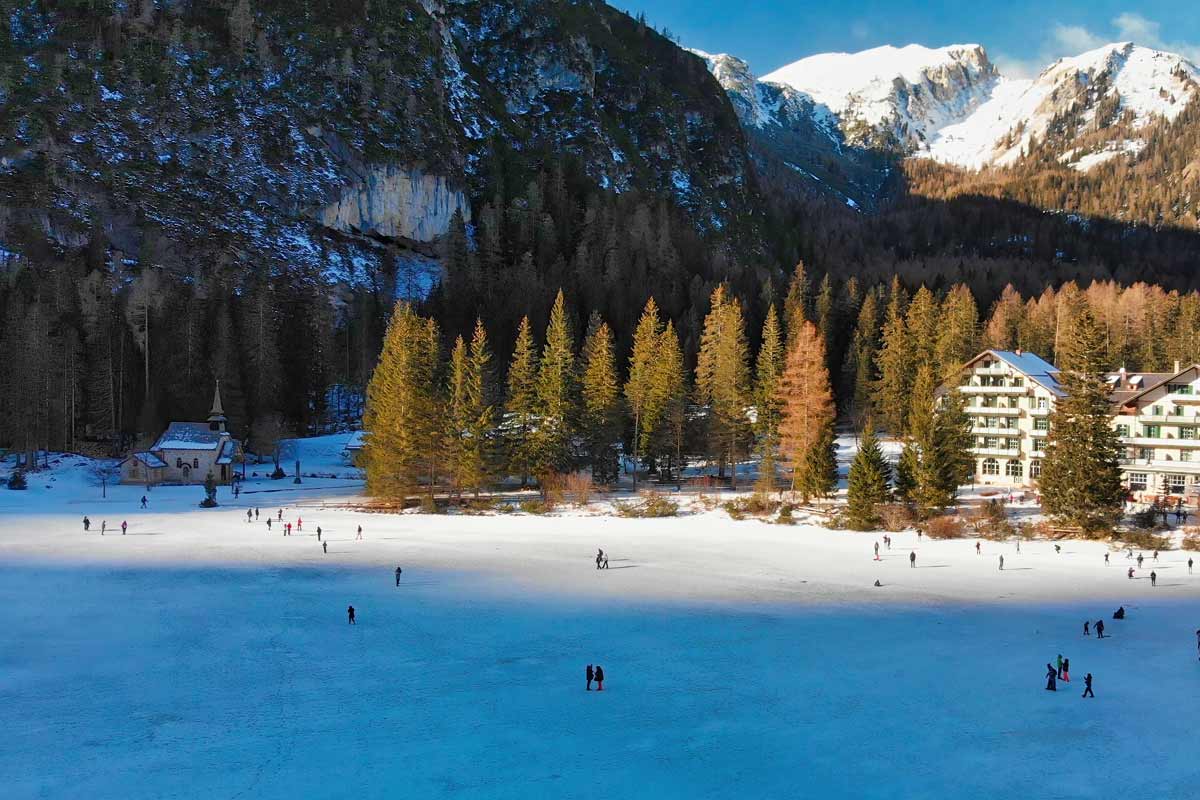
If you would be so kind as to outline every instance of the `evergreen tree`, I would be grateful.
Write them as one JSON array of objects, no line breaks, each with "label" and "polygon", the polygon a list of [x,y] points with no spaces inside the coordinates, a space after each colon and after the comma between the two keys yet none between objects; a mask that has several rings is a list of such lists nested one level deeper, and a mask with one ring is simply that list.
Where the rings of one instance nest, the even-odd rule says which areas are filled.
[{"label": "evergreen tree", "polygon": [[755,378],[755,403],[757,413],[755,423],[760,458],[758,488],[766,493],[776,489],[776,457],[779,441],[779,423],[781,408],[779,393],[779,384],[785,356],[778,315],[774,306],[770,306],[763,326],[762,339],[756,363]]},{"label": "evergreen tree", "polygon": [[873,530],[880,524],[878,507],[888,501],[891,470],[883,454],[873,429],[873,425],[869,420],[861,435],[858,450],[851,464],[848,477],[847,520],[849,527],[855,530]]},{"label": "evergreen tree", "polygon": [[902,502],[911,504],[916,502],[917,477],[920,469],[920,460],[919,451],[915,443],[910,439],[905,444],[898,459],[894,474],[894,484],[893,488],[896,498]]},{"label": "evergreen tree", "polygon": [[660,433],[655,438],[657,459],[662,473],[661,463],[670,463],[665,479],[673,472],[678,480],[684,465],[682,453],[688,394],[687,383],[682,348],[673,323],[669,320],[660,338],[658,364],[654,378],[656,401],[661,403],[662,422],[659,428]]},{"label": "evergreen tree", "polygon": [[922,285],[915,294],[907,310],[905,325],[907,333],[907,341],[912,354],[912,365],[929,364],[935,366],[936,348],[939,331],[939,308],[937,299],[927,287]]},{"label": "evergreen tree", "polygon": [[1059,399],[1051,416],[1046,453],[1038,483],[1044,508],[1057,519],[1090,531],[1102,529],[1114,523],[1120,516],[1125,496],[1120,470],[1121,442],[1111,424],[1111,410],[1105,378],[1105,333],[1089,309],[1084,309],[1073,323],[1071,338],[1062,341],[1062,369],[1059,378],[1066,396]]},{"label": "evergreen tree", "polygon": [[535,450],[535,473],[542,484],[547,476],[568,471],[573,463],[572,440],[576,424],[576,404],[577,382],[573,337],[565,306],[565,297],[560,289],[551,312],[537,378],[537,408],[538,424],[534,438]]},{"label": "evergreen tree", "polygon": [[781,419],[779,428],[780,450],[787,459],[792,473],[791,490],[804,492],[805,499],[814,494],[821,494],[823,448],[831,442],[835,413],[823,340],[817,327],[813,323],[807,322],[802,325],[789,349],[777,392],[781,405]]},{"label": "evergreen tree", "polygon": [[833,284],[830,276],[827,272],[823,277],[818,290],[814,309],[817,324],[823,339],[827,355],[830,361],[829,368],[832,374],[834,367],[834,358],[838,351],[838,343],[841,338],[840,323],[840,316]]},{"label": "evergreen tree", "polygon": [[979,324],[977,307],[970,291],[965,285],[959,284],[952,288],[942,306],[935,350],[935,361],[939,366],[941,380],[950,380],[958,375],[960,368],[979,350]]},{"label": "evergreen tree", "polygon": [[876,291],[868,291],[859,310],[855,329],[844,367],[843,399],[850,398],[850,412],[854,418],[864,420],[871,416],[873,395],[876,378],[876,360],[879,344],[879,318],[878,297]]},{"label": "evergreen tree", "polygon": [[435,459],[440,453],[436,444],[440,415],[436,386],[438,348],[436,323],[418,316],[407,303],[398,303],[395,308],[386,335],[379,361],[368,386],[366,409],[364,417],[367,488],[372,495],[403,499],[429,476]]},{"label": "evergreen tree", "polygon": [[467,395],[468,369],[467,347],[462,337],[458,335],[451,353],[448,375],[448,392],[447,417],[445,427],[445,448],[444,461],[449,478],[451,491],[460,498],[466,481],[467,463],[468,420],[469,416]]},{"label": "evergreen tree", "polygon": [[910,418],[910,442],[912,446],[906,465],[914,467],[912,474],[914,485],[909,493],[909,500],[915,504],[923,515],[943,509],[952,504],[959,485],[964,481],[964,459],[969,469],[970,422],[961,405],[961,400],[956,391],[943,398],[939,405],[935,405],[935,379],[933,366],[927,362],[919,367],[914,385]]},{"label": "evergreen tree", "polygon": [[589,322],[589,329],[583,347],[581,431],[586,444],[593,477],[598,483],[613,484],[619,479],[618,450],[621,424],[620,413],[621,390],[617,376],[612,332],[595,312]]},{"label": "evergreen tree", "polygon": [[710,301],[710,310],[705,319],[696,369],[696,390],[698,402],[708,407],[708,433],[712,449],[720,454],[723,465],[727,459],[732,469],[732,486],[737,489],[737,458],[747,427],[746,405],[749,387],[748,348],[740,302],[728,296],[723,285],[713,291]]},{"label": "evergreen tree", "polygon": [[821,425],[816,437],[805,453],[799,473],[795,478],[796,489],[806,504],[811,497],[824,498],[834,493],[837,487],[838,473],[836,455],[836,446],[833,419],[831,418]]},{"label": "evergreen tree", "polygon": [[658,403],[661,394],[655,393],[654,382],[662,341],[662,325],[655,300],[651,296],[646,304],[635,331],[629,365],[628,379],[625,386],[625,394],[633,421],[633,451],[637,463],[634,470],[634,484],[636,488],[637,474],[641,460],[646,456],[652,437],[658,426],[661,409]]},{"label": "evergreen tree", "polygon": [[482,321],[477,321],[470,345],[466,344],[461,336],[457,338],[450,360],[446,442],[446,463],[450,473],[452,489],[461,497],[463,490],[472,490],[476,496],[491,478],[494,466],[495,425],[490,372],[491,355]]},{"label": "evergreen tree", "polygon": [[893,280],[890,299],[885,313],[881,347],[878,357],[879,378],[875,385],[873,405],[879,412],[886,427],[894,434],[902,434],[906,432],[912,384],[915,374],[915,356],[905,320],[906,294],[898,279]]},{"label": "evergreen tree", "polygon": [[783,323],[785,330],[787,344],[789,349],[794,337],[804,322],[812,320],[813,316],[812,299],[812,287],[803,262],[798,262],[791,277],[784,305],[784,316]]},{"label": "evergreen tree", "polygon": [[534,459],[534,433],[537,423],[537,383],[538,363],[528,316],[521,319],[508,372],[505,430],[506,446],[509,474],[520,474],[522,487],[527,486]]}]

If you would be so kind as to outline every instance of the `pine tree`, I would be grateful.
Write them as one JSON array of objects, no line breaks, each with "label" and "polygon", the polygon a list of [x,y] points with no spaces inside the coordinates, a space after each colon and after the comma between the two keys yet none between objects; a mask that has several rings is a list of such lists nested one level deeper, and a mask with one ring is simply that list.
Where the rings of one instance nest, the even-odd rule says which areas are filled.
[{"label": "pine tree", "polygon": [[868,291],[859,310],[856,326],[847,354],[844,375],[843,399],[850,398],[850,410],[853,417],[864,421],[872,415],[872,397],[875,388],[876,374],[876,360],[879,344],[879,321],[878,298],[876,291]]},{"label": "pine tree", "polygon": [[417,315],[407,303],[398,303],[388,327],[379,361],[368,386],[364,426],[366,431],[365,452],[368,490],[372,495],[402,499],[415,489],[421,480],[427,478],[440,449],[436,445],[440,414],[435,382],[438,352],[436,324]]},{"label": "pine tree", "polygon": [[537,408],[538,424],[534,438],[535,450],[535,473],[543,486],[546,477],[568,471],[573,463],[572,440],[576,424],[576,405],[577,383],[573,337],[566,311],[564,294],[560,289],[551,312],[537,378]]},{"label": "pine tree", "polygon": [[968,287],[959,283],[952,288],[942,306],[935,351],[935,360],[939,367],[941,380],[949,380],[958,374],[962,366],[979,350],[978,311],[973,297]]},{"label": "pine tree", "polygon": [[621,391],[616,371],[613,337],[610,328],[594,313],[589,322],[589,329],[583,347],[581,432],[587,447],[593,478],[600,483],[613,484],[619,479],[618,448],[621,427],[620,412]]},{"label": "pine tree", "polygon": [[939,330],[939,306],[936,296],[923,284],[915,294],[908,308],[905,323],[908,345],[912,354],[913,365],[928,364],[934,365],[936,374],[936,346]]},{"label": "pine tree", "polygon": [[635,330],[629,365],[628,379],[625,385],[625,394],[633,421],[633,451],[637,463],[634,470],[634,484],[636,488],[637,474],[641,460],[646,456],[651,439],[658,425],[661,410],[656,401],[658,397],[654,390],[654,375],[658,362],[662,339],[662,325],[655,300],[652,296],[647,302]]},{"label": "pine tree", "polygon": [[732,469],[732,486],[737,489],[737,456],[747,428],[746,408],[749,391],[748,348],[740,302],[728,297],[724,286],[717,286],[710,299],[710,310],[705,319],[696,369],[696,390],[698,402],[709,407],[708,432],[712,449],[721,454],[722,463],[727,459]]},{"label": "pine tree", "polygon": [[447,416],[445,428],[445,450],[444,461],[449,476],[451,491],[460,498],[466,481],[468,425],[469,413],[467,396],[468,368],[467,346],[462,337],[458,336],[452,349],[449,367]]},{"label": "pine tree", "polygon": [[812,320],[813,315],[812,302],[812,287],[803,262],[798,262],[789,283],[788,290],[784,304],[784,316],[783,323],[785,330],[787,347],[789,348],[795,336],[804,322]]},{"label": "pine tree", "polygon": [[1085,308],[1073,323],[1071,338],[1062,341],[1062,369],[1059,378],[1066,396],[1059,399],[1051,416],[1046,452],[1038,484],[1046,511],[1063,522],[1080,526],[1086,531],[1105,529],[1120,517],[1125,495],[1121,480],[1120,461],[1123,446],[1112,426],[1107,384],[1104,378],[1106,345],[1104,331],[1090,311]]},{"label": "pine tree", "polygon": [[770,306],[763,326],[762,339],[756,363],[755,380],[755,402],[757,414],[755,424],[760,459],[758,489],[765,492],[773,492],[776,487],[776,457],[779,441],[779,423],[781,407],[779,392],[779,385],[785,355],[778,315],[774,306]]},{"label": "pine tree", "polygon": [[[779,381],[778,396],[781,403],[781,419],[779,428],[780,450],[787,459],[792,473],[791,489],[805,491],[806,500],[820,484],[819,461],[827,432],[832,435],[835,412],[824,346],[819,330],[813,323],[807,322],[802,325],[789,349],[785,366]],[[810,475],[806,467],[811,452],[815,471]]]},{"label": "pine tree", "polygon": [[655,438],[656,461],[660,464],[664,462],[671,464],[666,476],[673,472],[678,480],[684,465],[682,453],[688,394],[687,381],[682,348],[673,323],[669,320],[660,338],[658,363],[654,378],[656,402],[661,404],[661,418],[660,433]]},{"label": "pine tree", "polygon": [[840,316],[833,284],[830,276],[827,272],[823,277],[818,290],[814,310],[817,324],[822,336],[827,355],[830,360],[829,368],[832,374],[834,367],[833,358],[838,351],[838,343],[840,339]]},{"label": "pine tree", "polygon": [[533,434],[537,423],[537,381],[538,363],[529,319],[526,315],[521,319],[508,372],[505,430],[506,447],[509,474],[520,474],[522,487],[526,487],[532,469],[534,454]]},{"label": "pine tree", "polygon": [[877,358],[879,378],[875,385],[873,405],[879,412],[886,427],[894,434],[906,433],[912,383],[915,376],[915,358],[905,319],[906,294],[898,279],[894,279],[884,321],[881,348]]},{"label": "pine tree", "polygon": [[470,345],[458,336],[450,360],[446,442],[446,462],[450,472],[452,489],[460,496],[464,490],[472,490],[476,496],[491,477],[494,466],[495,425],[490,372],[491,355],[482,321],[477,321]]},{"label": "pine tree", "polygon": [[917,477],[920,469],[920,461],[919,450],[913,441],[909,440],[905,444],[898,459],[894,474],[894,493],[897,499],[905,503],[912,503],[916,502]]},{"label": "pine tree", "polygon": [[828,497],[836,490],[838,477],[836,454],[836,443],[832,417],[821,426],[816,437],[804,455],[799,474],[795,476],[796,488],[805,504],[813,497],[822,498]]},{"label": "pine tree", "polygon": [[851,464],[848,477],[847,520],[849,527],[855,530],[872,530],[880,524],[878,507],[888,501],[891,470],[883,454],[873,429],[873,425],[869,420],[860,437],[859,448]]}]

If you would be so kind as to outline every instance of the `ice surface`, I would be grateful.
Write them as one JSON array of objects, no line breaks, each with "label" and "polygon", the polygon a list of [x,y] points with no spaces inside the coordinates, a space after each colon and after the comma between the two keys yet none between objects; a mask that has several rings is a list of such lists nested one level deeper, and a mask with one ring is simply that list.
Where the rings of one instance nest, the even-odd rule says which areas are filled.
[{"label": "ice surface", "polygon": [[[359,500],[357,484],[344,478],[249,482],[239,501],[219,488],[220,509],[199,510],[200,487],[155,488],[147,511],[138,509],[141,487],[109,487],[107,500],[86,478],[87,460],[64,456],[24,492],[0,491],[0,722],[7,735],[0,759],[4,798],[317,797],[623,798],[848,797],[1116,798],[1129,794],[1189,798],[1193,789],[1200,576],[1189,576],[1182,551],[1165,553],[1130,582],[1120,554],[1105,568],[1101,543],[1065,542],[1061,555],[1047,542],[1007,543],[933,542],[900,532],[880,563],[870,557],[878,535],[732,521],[719,511],[654,522],[587,515],[483,517],[367,514],[342,506]],[[306,465],[336,466],[341,437],[297,444]],[[305,523],[291,538],[244,519],[248,505]],[[1072,659],[1072,681],[1055,694],[1043,691],[1044,664],[1060,653]],[[604,693],[584,692],[583,667],[602,663],[608,676]],[[1106,617],[1111,640],[1081,637],[1081,622]],[[1096,701],[1079,699],[1084,673],[1095,673]],[[611,570],[597,573],[591,560],[598,546],[611,555]],[[1119,603],[1130,612],[1122,624],[1107,619]],[[330,546],[326,555],[314,539],[318,524]],[[356,606],[358,625],[346,625],[346,605]],[[397,563],[405,569],[400,589],[391,577]],[[78,522],[85,513],[95,524],[87,535]],[[1161,577],[1156,588],[1145,577],[1152,565]],[[112,534],[126,518],[130,535]]]}]

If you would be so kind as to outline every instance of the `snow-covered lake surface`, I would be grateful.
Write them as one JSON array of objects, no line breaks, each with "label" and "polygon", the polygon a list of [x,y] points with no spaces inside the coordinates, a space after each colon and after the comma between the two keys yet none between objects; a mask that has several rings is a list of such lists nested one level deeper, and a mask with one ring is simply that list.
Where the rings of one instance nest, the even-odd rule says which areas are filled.
[{"label": "snow-covered lake surface", "polygon": [[[1129,581],[1122,553],[1105,568],[1103,544],[1026,542],[1018,555],[1013,544],[927,541],[900,532],[878,563],[870,551],[880,536],[730,521],[721,511],[655,521],[579,515],[478,517],[368,514],[337,507],[359,491],[346,478],[252,483],[237,502],[221,488],[221,509],[198,509],[199,488],[156,488],[142,511],[138,487],[109,488],[109,499],[63,466],[52,484],[32,475],[29,492],[0,491],[0,720],[7,735],[0,762],[4,798],[460,797],[499,798],[953,797],[1022,798],[1194,797],[1200,774],[1195,745],[1200,673],[1195,630],[1200,627],[1200,574],[1189,575],[1186,552],[1166,552]],[[1043,691],[1045,664],[1060,653],[1072,660],[1071,681],[1055,694]],[[283,507],[285,521],[303,517],[303,529],[286,538],[263,521]],[[583,691],[586,663],[605,666],[605,692]],[[1111,638],[1082,637],[1081,622],[1104,617]],[[1096,700],[1079,698],[1086,672],[1095,674]],[[598,546],[610,555],[611,570],[598,573],[592,560]],[[258,506],[263,517],[247,524],[244,510]],[[1129,611],[1123,623],[1109,618],[1119,604]],[[359,613],[353,628],[345,620],[350,603]],[[329,553],[315,540],[320,525]]]}]

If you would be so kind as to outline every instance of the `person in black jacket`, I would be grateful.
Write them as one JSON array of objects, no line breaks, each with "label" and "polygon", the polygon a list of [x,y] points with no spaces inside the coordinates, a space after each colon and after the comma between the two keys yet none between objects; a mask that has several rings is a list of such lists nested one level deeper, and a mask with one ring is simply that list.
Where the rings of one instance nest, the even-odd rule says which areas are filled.
[{"label": "person in black jacket", "polygon": [[1045,689],[1049,691],[1056,691],[1057,671],[1053,665],[1048,663],[1047,666],[1047,684]]},{"label": "person in black jacket", "polygon": [[1113,615],[1113,619],[1118,620],[1123,620],[1125,617],[1125,611],[1122,605],[1117,610]]},{"label": "person in black jacket", "polygon": [[398,587],[400,583],[402,572],[401,566],[397,566],[395,573],[395,585]]},{"label": "person in black jacket", "polygon": [[348,618],[348,624],[352,625],[356,624],[355,619],[355,611],[354,606],[350,605],[347,610]]},{"label": "person in black jacket", "polygon": [[1097,638],[1104,638],[1104,623],[1102,619],[1096,621],[1094,628],[1096,632]]},{"label": "person in black jacket", "polygon": [[1094,699],[1094,694],[1092,688],[1092,684],[1093,678],[1091,673],[1087,673],[1085,676],[1085,689],[1082,696],[1084,698],[1090,697]]},{"label": "person in black jacket", "polygon": [[586,691],[591,691],[591,685],[594,679],[594,674],[593,665],[589,664],[586,667],[585,676],[586,674]]},{"label": "person in black jacket", "polygon": [[604,672],[603,669],[600,665],[596,665],[594,669],[594,678],[597,684],[597,691],[603,691]]}]

